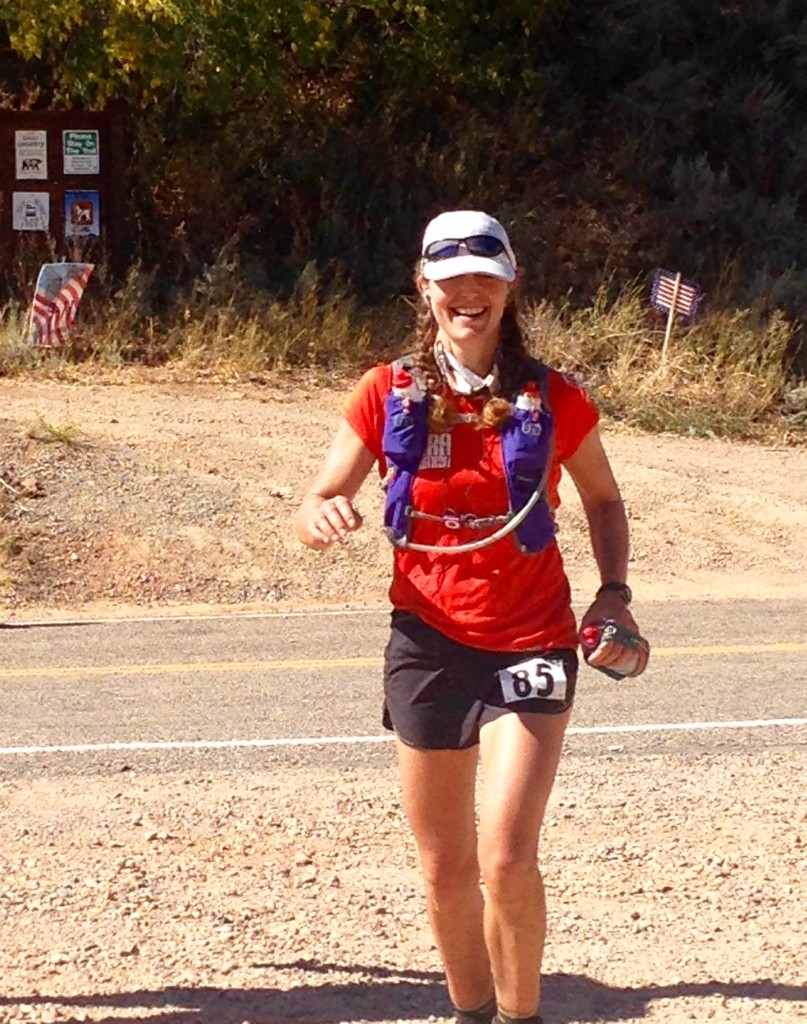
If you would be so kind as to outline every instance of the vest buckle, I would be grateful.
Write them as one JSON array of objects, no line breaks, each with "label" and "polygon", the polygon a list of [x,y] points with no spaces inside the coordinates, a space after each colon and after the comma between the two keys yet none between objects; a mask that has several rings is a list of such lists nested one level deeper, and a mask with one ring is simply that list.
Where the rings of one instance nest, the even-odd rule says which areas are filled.
[{"label": "vest buckle", "polygon": [[451,530],[455,531],[460,529],[462,525],[462,516],[451,509],[444,513],[442,518],[445,528]]}]

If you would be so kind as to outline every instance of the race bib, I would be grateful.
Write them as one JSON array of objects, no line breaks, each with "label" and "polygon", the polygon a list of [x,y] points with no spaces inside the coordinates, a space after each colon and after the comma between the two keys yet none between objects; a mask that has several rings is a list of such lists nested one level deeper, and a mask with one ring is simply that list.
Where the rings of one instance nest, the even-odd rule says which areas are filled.
[{"label": "race bib", "polygon": [[563,701],[567,695],[567,677],[565,665],[560,657],[536,657],[497,671],[505,703],[516,702],[531,698],[538,698]]}]

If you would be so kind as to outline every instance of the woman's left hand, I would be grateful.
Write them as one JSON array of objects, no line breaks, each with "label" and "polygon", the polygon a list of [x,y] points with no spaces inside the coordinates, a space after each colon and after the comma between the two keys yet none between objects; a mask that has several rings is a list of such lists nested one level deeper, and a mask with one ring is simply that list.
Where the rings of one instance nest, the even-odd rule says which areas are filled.
[{"label": "woman's left hand", "polygon": [[[598,669],[606,668],[624,675],[637,675],[644,670],[649,654],[649,648],[645,646],[639,651],[615,641],[611,641],[602,644],[586,658],[588,664]],[[592,603],[581,622],[581,632],[587,625],[599,625],[607,621],[614,622],[619,626],[638,634],[639,628],[626,603],[617,593],[605,591]]]}]

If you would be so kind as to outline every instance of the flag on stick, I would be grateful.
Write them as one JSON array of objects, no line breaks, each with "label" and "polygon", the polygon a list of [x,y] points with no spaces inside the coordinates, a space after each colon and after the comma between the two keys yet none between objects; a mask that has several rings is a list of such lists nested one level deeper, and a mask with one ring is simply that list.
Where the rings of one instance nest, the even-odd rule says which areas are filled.
[{"label": "flag on stick", "polygon": [[672,309],[676,313],[688,319],[693,319],[698,313],[701,291],[700,287],[693,282],[682,278],[680,274],[659,269],[655,273],[652,286],[651,297],[651,304],[661,312],[668,312]]},{"label": "flag on stick", "polygon": [[53,348],[65,343],[76,315],[79,303],[94,268],[94,264],[76,263],[43,264],[38,277],[30,314],[30,340],[32,345],[44,348]]},{"label": "flag on stick", "polygon": [[701,294],[701,288],[693,281],[682,279],[682,274],[659,269],[655,273],[652,285],[650,301],[654,308],[669,315],[662,350],[662,363],[666,362],[666,357],[672,330],[674,315],[678,314],[690,322],[698,313]]}]

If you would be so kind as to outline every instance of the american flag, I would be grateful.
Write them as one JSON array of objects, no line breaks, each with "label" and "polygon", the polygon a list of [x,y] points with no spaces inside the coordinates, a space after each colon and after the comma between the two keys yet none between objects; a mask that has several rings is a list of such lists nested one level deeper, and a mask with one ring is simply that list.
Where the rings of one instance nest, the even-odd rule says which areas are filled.
[{"label": "american flag", "polygon": [[94,264],[76,263],[54,263],[43,265],[38,276],[31,312],[30,340],[32,344],[38,347],[52,348],[64,344],[74,321],[79,303],[94,268]]},{"label": "american flag", "polygon": [[701,294],[701,288],[693,282],[682,278],[679,274],[660,269],[655,272],[650,299],[652,306],[662,312],[669,313],[675,301],[673,312],[690,320],[697,316]]}]

